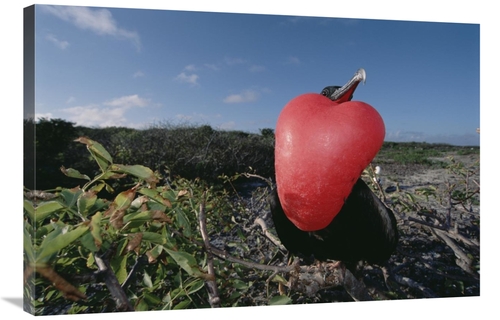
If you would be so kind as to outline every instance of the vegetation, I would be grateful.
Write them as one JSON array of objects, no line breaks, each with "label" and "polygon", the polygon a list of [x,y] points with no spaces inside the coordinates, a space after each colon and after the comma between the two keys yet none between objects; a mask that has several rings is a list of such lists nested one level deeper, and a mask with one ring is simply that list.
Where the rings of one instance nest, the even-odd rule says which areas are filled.
[{"label": "vegetation", "polygon": [[[181,178],[170,181],[168,185],[157,186],[160,176],[142,165],[117,165],[101,144],[86,138],[81,138],[77,141],[85,145],[99,168],[99,174],[92,178],[72,168],[61,168],[65,175],[85,182],[82,187],[66,188],[57,188],[51,193],[26,191],[24,206],[25,290],[26,308],[35,314],[69,313],[163,309],[196,308],[209,307],[203,283],[216,276],[222,306],[230,306],[238,303],[249,284],[241,280],[245,274],[241,268],[224,261],[216,261],[216,275],[207,272],[207,256],[197,222],[203,209],[207,229],[228,232],[232,227],[230,222],[233,210],[223,191],[218,191],[197,179],[192,181]],[[105,189],[111,189],[109,181],[124,179],[126,175],[134,180],[134,186],[116,195],[112,201],[99,198],[98,193]],[[67,300],[76,302],[68,306]]]},{"label": "vegetation", "polygon": [[[290,280],[297,265],[287,266],[287,255],[268,228],[269,218],[261,213],[268,211],[265,199],[274,180],[273,159],[274,134],[272,129],[262,129],[260,134],[215,130],[208,126],[198,126],[161,124],[142,131],[125,128],[93,128],[77,127],[63,120],[42,120],[36,123],[25,121],[25,179],[24,224],[25,310],[36,315],[139,310],[160,310],[315,302],[325,300],[293,289]],[[454,161],[447,168],[457,173],[458,181],[449,181],[444,191],[423,187],[412,193],[401,189],[387,196],[377,185],[373,186],[405,223],[415,223],[412,213],[426,218],[417,222],[432,229],[439,227],[435,234],[445,243],[450,241],[449,231],[457,237],[464,233],[478,239],[479,215],[473,212],[479,203],[479,187],[472,178],[479,166],[466,167]],[[442,145],[385,143],[377,160],[432,165],[430,158],[452,151],[471,149]],[[478,250],[448,245],[453,250],[445,256],[457,256],[457,265],[466,260],[467,264],[457,269],[476,275],[479,269]],[[463,277],[453,276],[436,296],[474,295],[476,287]],[[431,296],[427,291],[419,295],[420,286],[405,282],[411,293],[386,288],[374,296],[378,299]],[[254,188],[248,200],[242,198],[238,182],[247,178],[259,180],[261,188]],[[445,204],[447,209],[441,213],[421,204],[421,198],[435,198],[437,205]],[[467,225],[458,224],[456,208],[466,208]],[[403,238],[402,248],[410,250],[415,243],[409,238]],[[359,293],[344,286],[351,298],[358,299]],[[366,169],[366,178],[372,181],[373,171]],[[400,272],[405,272],[406,263],[398,263]],[[403,279],[416,278],[415,274],[405,274]],[[439,265],[440,272],[458,272],[450,271]],[[338,301],[328,295],[327,301]],[[29,179],[36,172],[36,181]]]},{"label": "vegetation", "polygon": [[444,144],[434,144],[410,142],[402,143],[388,142],[384,142],[383,146],[377,156],[376,161],[381,164],[394,162],[401,164],[418,164],[430,166],[432,165],[443,166],[442,162],[432,160],[432,157],[437,157],[442,156],[447,153],[454,152],[461,155],[474,154],[479,154],[479,147],[461,147]]},{"label": "vegetation", "polygon": [[[187,179],[199,178],[208,182],[216,182],[220,174],[233,175],[238,172],[246,171],[250,166],[256,169],[258,174],[268,177],[272,177],[274,170],[274,135],[272,129],[262,129],[260,134],[253,134],[240,131],[227,131],[215,130],[209,126],[175,125],[165,123],[156,125],[144,130],[117,127],[99,128],[75,127],[72,123],[57,119],[50,120],[42,119],[35,124],[31,121],[25,119],[25,131],[35,131],[34,135],[26,134],[28,138],[34,136],[36,152],[36,164],[25,163],[25,186],[30,189],[46,190],[58,186],[70,186],[73,182],[57,170],[59,166],[71,167],[82,172],[97,174],[96,170],[84,147],[71,142],[79,137],[84,136],[101,143],[117,163],[139,164],[160,172],[167,178],[181,176]],[[33,176],[32,168],[36,167],[36,184],[28,179]],[[25,156],[30,153],[25,150]],[[30,147],[29,143],[24,145]]]}]

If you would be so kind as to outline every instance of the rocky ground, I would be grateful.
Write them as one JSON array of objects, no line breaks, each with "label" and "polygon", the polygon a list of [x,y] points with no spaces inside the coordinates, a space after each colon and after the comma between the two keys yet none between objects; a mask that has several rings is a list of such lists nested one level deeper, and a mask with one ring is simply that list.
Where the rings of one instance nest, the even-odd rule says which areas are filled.
[{"label": "rocky ground", "polygon": [[[360,282],[364,284],[370,297],[375,300],[478,296],[480,291],[479,244],[479,154],[462,155],[447,153],[442,156],[430,159],[435,164],[409,164],[405,165],[384,161],[380,177],[382,190],[377,193],[394,212],[397,218],[400,237],[397,249],[385,266],[369,265],[365,264],[352,271]],[[265,200],[266,190],[259,189],[242,199],[247,209],[248,216],[235,216],[235,220],[247,236],[246,243],[248,250],[233,249],[232,253],[244,258],[276,265],[286,265],[286,252],[277,249],[275,245],[264,239],[262,228],[254,223],[257,218],[262,218],[273,234],[273,227]],[[321,290],[312,295],[285,290],[293,303],[336,302],[354,300],[344,285]],[[267,304],[270,286],[266,282],[269,273],[265,274],[249,269],[246,280],[258,280],[247,293],[244,304],[253,305]],[[239,241],[230,235],[220,235],[215,242]]]},{"label": "rocky ground", "polygon": [[[444,168],[438,167],[386,165],[381,175],[387,177],[383,183],[386,191],[392,191],[396,185],[396,191],[386,192],[387,202],[393,208],[398,220],[398,226],[401,237],[397,250],[389,262],[394,274],[408,279],[408,281],[397,281],[399,285],[398,289],[400,298],[438,297],[453,296],[472,296],[479,295],[479,222],[480,218],[479,195],[479,155],[466,155],[448,154],[442,157],[430,159],[445,164]],[[403,205],[398,204],[405,197],[409,200]]]}]

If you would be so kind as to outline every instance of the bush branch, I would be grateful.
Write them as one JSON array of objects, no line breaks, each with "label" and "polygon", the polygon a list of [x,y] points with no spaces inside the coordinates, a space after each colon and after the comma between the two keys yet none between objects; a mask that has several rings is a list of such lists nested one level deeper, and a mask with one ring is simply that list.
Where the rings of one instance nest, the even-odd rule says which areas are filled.
[{"label": "bush branch", "polygon": [[105,282],[107,287],[116,303],[118,311],[134,311],[133,307],[130,303],[124,291],[115,275],[110,266],[109,259],[110,251],[114,251],[113,247],[108,250],[108,251],[101,255],[97,254],[95,256],[95,261],[98,267],[100,272],[104,275]]},{"label": "bush branch", "polygon": [[206,223],[205,200],[205,193],[200,205],[199,218],[199,222],[200,230],[204,244],[204,246],[207,251],[207,264],[208,268],[209,280],[206,280],[205,283],[209,296],[209,302],[212,308],[220,307],[221,303],[215,278],[215,271],[213,261],[213,255],[210,249],[211,248],[206,228]]}]

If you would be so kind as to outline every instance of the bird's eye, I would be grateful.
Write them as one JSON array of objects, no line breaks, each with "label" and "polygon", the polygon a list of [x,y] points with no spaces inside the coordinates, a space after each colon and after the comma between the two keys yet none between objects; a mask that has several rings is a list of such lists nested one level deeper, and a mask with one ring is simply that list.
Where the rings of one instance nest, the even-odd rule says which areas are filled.
[{"label": "bird's eye", "polygon": [[328,92],[329,91],[325,89],[320,93],[324,96],[327,96]]}]

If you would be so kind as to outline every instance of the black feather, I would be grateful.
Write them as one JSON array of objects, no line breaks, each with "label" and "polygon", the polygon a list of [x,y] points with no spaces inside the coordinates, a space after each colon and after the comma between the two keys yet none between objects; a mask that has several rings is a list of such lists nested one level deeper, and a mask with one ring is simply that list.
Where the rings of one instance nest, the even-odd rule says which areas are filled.
[{"label": "black feather", "polygon": [[392,211],[383,204],[360,177],[356,183],[341,210],[329,225],[322,230],[311,232],[306,232],[299,229],[286,217],[277,194],[277,189],[273,189],[270,199],[271,211],[276,231],[283,245],[292,253],[302,255],[306,257],[313,255],[317,260],[338,260],[346,262],[356,262],[362,260],[372,263],[382,263],[387,260],[395,249],[398,241],[398,234],[396,220]]}]

